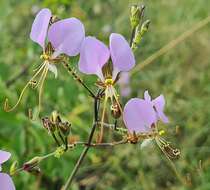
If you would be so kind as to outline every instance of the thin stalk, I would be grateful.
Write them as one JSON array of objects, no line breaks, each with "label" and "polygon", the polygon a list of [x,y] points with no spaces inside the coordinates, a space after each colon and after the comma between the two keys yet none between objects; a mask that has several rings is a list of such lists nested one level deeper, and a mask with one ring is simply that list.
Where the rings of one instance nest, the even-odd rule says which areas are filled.
[{"label": "thin stalk", "polygon": [[68,179],[67,180],[67,181],[62,190],[66,190],[70,188],[72,182],[82,163],[84,159],[87,154],[88,151],[91,146],[91,142],[94,135],[95,130],[97,125],[96,122],[98,121],[98,117],[99,105],[101,92],[99,89],[97,95],[94,99],[94,119],[91,131],[85,148],[83,150],[75,166]]},{"label": "thin stalk", "polygon": [[91,97],[96,98],[95,94],[92,92],[92,91],[84,82],[76,73],[74,70],[75,69],[72,69],[66,61],[61,62],[63,63],[64,68],[66,68],[68,72],[72,75],[74,79],[80,83],[89,93]]}]

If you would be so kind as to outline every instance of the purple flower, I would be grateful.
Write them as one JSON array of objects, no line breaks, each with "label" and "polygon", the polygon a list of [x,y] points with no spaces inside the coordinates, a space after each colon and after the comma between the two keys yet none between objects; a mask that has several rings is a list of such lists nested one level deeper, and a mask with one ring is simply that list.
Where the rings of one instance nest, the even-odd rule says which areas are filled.
[{"label": "purple flower", "polygon": [[80,20],[76,18],[69,18],[61,20],[51,23],[52,19],[52,15],[49,9],[44,8],[37,14],[31,28],[30,38],[41,46],[43,50],[43,53],[40,58],[44,61],[36,70],[36,72],[29,82],[26,85],[23,89],[17,102],[14,107],[10,109],[6,108],[6,111],[10,111],[14,109],[19,103],[22,97],[24,92],[30,84],[34,88],[39,87],[39,109],[41,104],[41,97],[43,89],[44,82],[46,78],[47,74],[49,70],[53,72],[56,78],[57,76],[57,71],[56,64],[63,61],[64,57],[60,54],[65,54],[69,56],[74,56],[78,55],[80,51],[81,45],[85,37],[85,32],[84,27]]},{"label": "purple flower", "polygon": [[[118,96],[114,87],[113,87],[116,81],[119,72],[126,72],[130,70],[134,67],[135,63],[135,59],[132,51],[128,43],[122,35],[115,33],[111,33],[109,40],[109,50],[104,43],[95,38],[90,36],[86,37],[82,44],[80,53],[79,68],[80,71],[86,74],[94,74],[98,76],[101,80],[100,84],[105,90],[104,107],[103,105],[101,124],[101,132],[99,142],[101,142],[103,134],[103,122],[108,98],[110,98],[112,106],[110,107],[115,107],[112,105],[117,105],[117,106],[122,114],[122,109],[120,104],[118,100]],[[110,56],[111,60],[109,61]]]},{"label": "purple flower", "polygon": [[168,118],[164,113],[165,99],[163,95],[162,94],[153,100],[152,100],[150,95],[149,95],[148,91],[145,91],[144,95],[144,99],[149,102],[151,103],[155,110],[158,120],[160,120],[164,123],[169,123],[169,119]]},{"label": "purple flower", "polygon": [[130,81],[130,77],[128,72],[123,72],[120,74],[120,78],[118,83],[119,83],[121,94],[121,96],[126,97],[127,97],[131,94]]},{"label": "purple flower", "polygon": [[163,111],[164,110],[165,100],[163,95],[161,95],[152,101],[151,98],[147,90],[144,94],[144,99],[134,98],[128,101],[124,108],[123,115],[124,122],[126,126],[131,133],[135,131],[136,133],[143,132],[149,132],[152,130],[152,126],[156,124],[158,120],[162,120],[164,123],[168,123],[168,119],[165,115]]},{"label": "purple flower", "polygon": [[30,36],[30,37],[33,41],[37,43],[43,48],[43,52],[45,52],[45,47],[46,41],[52,42],[51,43],[55,51],[53,55],[51,56],[54,58],[63,53],[70,56],[75,56],[80,53],[80,48],[85,36],[85,32],[84,27],[80,20],[74,17],[58,21],[49,26],[50,20],[52,15],[50,10],[45,8],[46,9],[43,9],[37,14],[35,19],[32,25]]},{"label": "purple flower", "polygon": [[0,150],[0,189],[3,190],[15,190],[15,187],[13,182],[11,178],[8,174],[4,173],[1,173],[1,164],[2,164],[8,160],[10,158],[11,154],[8,152]]},{"label": "purple flower", "polygon": [[112,33],[110,36],[109,41],[110,45],[109,50],[105,44],[94,37],[89,36],[84,39],[86,40],[83,41],[80,53],[79,68],[80,71],[86,74],[95,74],[104,82],[106,78],[107,77],[103,75],[102,68],[108,61],[111,55],[111,58],[113,66],[113,70],[110,77],[114,81],[118,73],[122,71],[126,71],[125,72],[130,70],[134,67],[135,63],[135,59],[132,51],[128,43],[122,35],[116,33]]}]

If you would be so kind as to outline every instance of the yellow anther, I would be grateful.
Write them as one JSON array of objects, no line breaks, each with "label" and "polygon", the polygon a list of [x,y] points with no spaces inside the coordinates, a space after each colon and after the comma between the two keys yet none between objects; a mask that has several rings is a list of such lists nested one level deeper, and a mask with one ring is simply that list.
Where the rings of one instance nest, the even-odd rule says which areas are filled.
[{"label": "yellow anther", "polygon": [[106,86],[110,86],[113,85],[114,82],[113,79],[109,78],[105,80],[105,84]]},{"label": "yellow anther", "polygon": [[165,134],[165,130],[160,130],[159,133],[160,137],[161,136]]},{"label": "yellow anther", "polygon": [[50,58],[50,56],[44,53],[40,56],[40,59],[47,60],[51,59]]}]

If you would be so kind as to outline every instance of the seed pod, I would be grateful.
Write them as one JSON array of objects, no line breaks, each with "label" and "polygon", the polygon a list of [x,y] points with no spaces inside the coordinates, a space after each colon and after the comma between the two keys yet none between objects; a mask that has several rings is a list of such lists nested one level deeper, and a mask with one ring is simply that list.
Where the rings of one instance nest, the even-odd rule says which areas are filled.
[{"label": "seed pod", "polygon": [[111,106],[111,116],[112,114],[113,118],[117,119],[121,116],[122,112],[121,114],[121,108],[118,106],[122,106],[120,105],[116,102],[114,102]]},{"label": "seed pod", "polygon": [[60,122],[58,125],[59,128],[62,134],[67,137],[70,133],[71,125],[69,122]]},{"label": "seed pod", "polygon": [[45,129],[46,129],[50,132],[54,133],[56,128],[55,126],[48,117],[44,117],[46,118],[42,118],[42,122]]}]

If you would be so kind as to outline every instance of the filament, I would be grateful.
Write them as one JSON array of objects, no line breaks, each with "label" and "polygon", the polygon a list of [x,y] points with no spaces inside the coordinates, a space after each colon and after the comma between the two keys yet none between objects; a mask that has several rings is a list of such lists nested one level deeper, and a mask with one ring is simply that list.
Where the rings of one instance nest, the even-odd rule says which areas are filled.
[{"label": "filament", "polygon": [[6,99],[4,109],[7,113],[8,112],[13,111],[19,104],[22,98],[25,91],[30,84],[32,80],[36,79],[35,78],[41,71],[45,65],[43,63],[42,65],[39,69],[34,75],[27,83],[21,92],[17,102],[16,103],[13,107],[9,109],[8,104],[8,99]]},{"label": "filament", "polygon": [[43,90],[44,82],[48,72],[48,69],[47,64],[44,69],[40,84],[39,95],[39,100],[38,113],[41,111],[41,98]]},{"label": "filament", "polygon": [[102,127],[104,127],[103,122],[104,124],[104,119],[106,107],[107,102],[108,98],[107,91],[109,89],[106,89],[105,92],[105,96],[103,108],[101,122],[101,127],[99,139],[99,143],[101,143],[103,138],[103,132],[104,128]]}]

